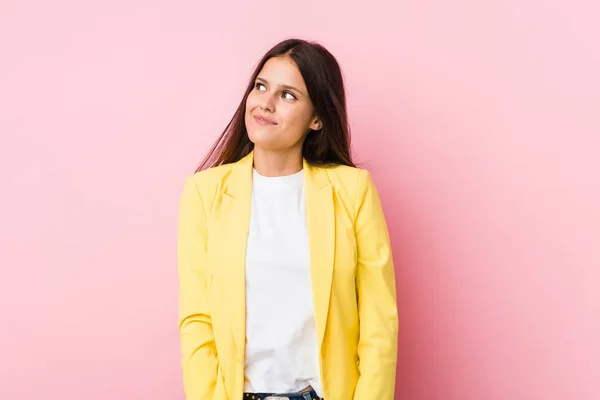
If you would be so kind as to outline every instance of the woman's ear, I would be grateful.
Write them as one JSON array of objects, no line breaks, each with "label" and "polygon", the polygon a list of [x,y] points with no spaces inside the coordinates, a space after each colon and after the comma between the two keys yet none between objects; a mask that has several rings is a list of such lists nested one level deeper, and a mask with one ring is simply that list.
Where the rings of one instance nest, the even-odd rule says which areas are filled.
[{"label": "woman's ear", "polygon": [[311,129],[317,131],[315,130],[320,130],[322,127],[322,123],[319,117],[317,116],[316,116],[311,123],[310,128]]}]

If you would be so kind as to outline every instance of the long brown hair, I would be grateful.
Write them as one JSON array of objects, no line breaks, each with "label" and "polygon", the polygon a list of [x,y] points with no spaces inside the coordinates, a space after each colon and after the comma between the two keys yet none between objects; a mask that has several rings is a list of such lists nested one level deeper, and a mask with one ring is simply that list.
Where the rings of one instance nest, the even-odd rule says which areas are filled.
[{"label": "long brown hair", "polygon": [[255,68],[239,106],[228,124],[204,159],[197,168],[196,172],[212,167],[239,161],[253,150],[254,144],[250,141],[245,124],[246,99],[254,87],[256,77],[269,59],[278,56],[289,56],[297,65],[306,85],[309,96],[322,123],[322,128],[317,131],[311,130],[304,141],[302,152],[304,158],[312,165],[342,165],[355,166],[352,160],[350,147],[351,141],[346,108],[346,98],[342,74],[338,62],[330,52],[318,43],[293,38],[282,41],[271,48],[262,58]]}]

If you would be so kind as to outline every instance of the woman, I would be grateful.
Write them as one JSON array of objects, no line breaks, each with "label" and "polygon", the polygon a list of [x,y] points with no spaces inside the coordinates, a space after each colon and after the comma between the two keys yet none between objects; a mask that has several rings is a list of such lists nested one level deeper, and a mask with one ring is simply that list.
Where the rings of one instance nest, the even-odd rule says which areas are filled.
[{"label": "woman", "polygon": [[342,76],[336,59],[319,44],[291,38],[276,45],[259,62],[235,115],[196,172],[186,180],[181,197],[178,239],[178,264],[180,283],[179,323],[184,387],[187,400],[221,400],[264,399],[393,400],[395,377],[398,327],[394,272],[389,237],[376,188],[368,171],[354,167],[350,154],[350,140]]}]

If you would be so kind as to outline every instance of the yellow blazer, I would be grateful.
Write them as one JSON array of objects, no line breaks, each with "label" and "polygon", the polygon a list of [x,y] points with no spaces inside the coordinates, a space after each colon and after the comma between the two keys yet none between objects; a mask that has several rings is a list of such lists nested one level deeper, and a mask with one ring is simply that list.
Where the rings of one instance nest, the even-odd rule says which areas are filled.
[{"label": "yellow blazer", "polygon": [[[368,171],[347,166],[323,167],[310,166],[304,159],[305,199],[310,251],[310,269],[319,352],[320,376],[325,400],[392,400],[394,396],[397,350],[398,322],[394,271],[389,236],[378,193]],[[179,279],[179,324],[183,384],[187,400],[242,400],[244,387],[245,333],[245,253],[250,217],[253,157],[253,151],[239,161],[194,173],[186,179],[180,201],[177,256]]]}]

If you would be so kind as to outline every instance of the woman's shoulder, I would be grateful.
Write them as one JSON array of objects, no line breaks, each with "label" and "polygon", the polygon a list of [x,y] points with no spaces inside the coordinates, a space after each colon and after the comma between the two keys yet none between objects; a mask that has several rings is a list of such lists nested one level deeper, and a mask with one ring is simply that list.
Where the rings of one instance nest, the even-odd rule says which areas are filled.
[{"label": "woman's shoulder", "polygon": [[324,167],[327,171],[329,176],[345,182],[350,182],[365,178],[369,179],[371,175],[368,169],[360,166],[334,165],[336,166]]},{"label": "woman's shoulder", "polygon": [[188,177],[188,179],[194,181],[196,184],[201,185],[209,184],[215,182],[217,182],[221,180],[230,173],[231,168],[232,164],[225,164],[221,165],[212,167],[196,172]]},{"label": "woman's shoulder", "polygon": [[366,168],[342,165],[335,165],[337,166],[327,167],[325,169],[332,185],[337,191],[341,191],[346,193],[350,196],[355,196],[365,184],[371,182],[371,177],[370,173]]},{"label": "woman's shoulder", "polygon": [[231,163],[218,166],[212,167],[199,171],[187,176],[185,180],[184,186],[194,187],[200,197],[207,201],[216,195],[222,187],[224,182],[231,171]]},{"label": "woman's shoulder", "polygon": [[341,179],[346,179],[356,177],[360,174],[363,169],[359,167],[355,166],[351,166],[339,164],[339,165],[323,167],[331,175],[337,176]]}]

